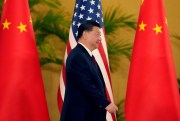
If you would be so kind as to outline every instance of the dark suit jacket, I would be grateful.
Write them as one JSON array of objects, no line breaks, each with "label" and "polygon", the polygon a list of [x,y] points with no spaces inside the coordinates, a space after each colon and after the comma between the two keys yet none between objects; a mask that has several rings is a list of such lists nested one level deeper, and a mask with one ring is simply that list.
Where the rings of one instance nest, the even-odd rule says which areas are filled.
[{"label": "dark suit jacket", "polygon": [[93,62],[92,58],[83,46],[79,44],[77,44],[77,46],[72,50],[67,59],[66,64],[66,85],[65,98],[61,115],[61,117],[60,121],[105,121],[106,119],[106,112],[105,107],[109,105],[111,103],[106,99],[105,86],[104,81],[101,73],[94,62]]}]

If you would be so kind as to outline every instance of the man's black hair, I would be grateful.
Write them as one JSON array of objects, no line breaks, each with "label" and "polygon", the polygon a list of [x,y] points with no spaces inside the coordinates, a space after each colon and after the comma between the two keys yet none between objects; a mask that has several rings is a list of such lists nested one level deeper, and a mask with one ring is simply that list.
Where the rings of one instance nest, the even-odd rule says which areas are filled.
[{"label": "man's black hair", "polygon": [[81,38],[83,32],[86,31],[92,31],[93,27],[95,26],[100,28],[100,24],[92,20],[87,20],[79,26],[78,33],[77,39],[78,37],[78,39]]}]

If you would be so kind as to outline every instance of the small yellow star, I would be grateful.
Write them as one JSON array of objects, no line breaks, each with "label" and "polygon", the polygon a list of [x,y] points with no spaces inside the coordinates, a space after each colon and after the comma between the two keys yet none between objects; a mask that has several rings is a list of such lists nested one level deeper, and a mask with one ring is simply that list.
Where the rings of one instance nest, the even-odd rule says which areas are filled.
[{"label": "small yellow star", "polygon": [[30,23],[32,23],[32,19],[30,15]]},{"label": "small yellow star", "polygon": [[21,34],[24,30],[26,33],[27,29],[26,31],[26,25],[22,24],[22,22],[20,22],[20,25],[16,28],[20,29]]},{"label": "small yellow star", "polygon": [[155,28],[152,29],[156,31],[156,36],[158,33],[162,33],[162,32],[161,28],[162,30],[162,26],[158,26],[158,25],[157,23]]},{"label": "small yellow star", "polygon": [[168,26],[167,18],[165,18],[165,22]]},{"label": "small yellow star", "polygon": [[7,21],[7,18],[3,24],[2,22],[3,26],[3,29],[9,29],[9,26],[11,23]]},{"label": "small yellow star", "polygon": [[143,20],[139,26],[140,27],[139,30],[140,32],[141,30],[145,31],[145,26],[146,28],[147,24],[145,24],[144,25]]},{"label": "small yellow star", "polygon": [[141,2],[141,6],[144,2],[144,0],[142,0]]}]

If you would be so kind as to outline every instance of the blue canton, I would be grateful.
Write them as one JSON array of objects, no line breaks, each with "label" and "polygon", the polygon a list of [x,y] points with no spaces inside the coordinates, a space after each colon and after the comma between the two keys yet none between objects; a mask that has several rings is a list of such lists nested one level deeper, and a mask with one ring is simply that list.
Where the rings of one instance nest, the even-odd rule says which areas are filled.
[{"label": "blue canton", "polygon": [[73,17],[72,22],[72,28],[73,34],[77,42],[78,28],[81,24],[82,23],[87,20],[93,20],[100,24],[101,28],[103,25],[102,9],[101,0],[76,0],[76,4],[75,5]]}]

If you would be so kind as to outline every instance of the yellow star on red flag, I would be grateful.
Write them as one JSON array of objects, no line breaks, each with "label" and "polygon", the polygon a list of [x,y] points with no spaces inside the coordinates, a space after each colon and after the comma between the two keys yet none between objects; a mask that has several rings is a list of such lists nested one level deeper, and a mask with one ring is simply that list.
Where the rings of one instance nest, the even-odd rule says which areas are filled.
[{"label": "yellow star on red flag", "polygon": [[144,0],[142,0],[142,3],[140,4],[143,4]]},{"label": "yellow star on red flag", "polygon": [[167,18],[165,18],[165,22],[168,26]]},{"label": "yellow star on red flag", "polygon": [[20,21],[20,25],[16,28],[20,29],[21,34],[24,30],[26,33],[27,29],[26,31],[26,25],[21,22]]},{"label": "yellow star on red flag", "polygon": [[[173,120],[174,121],[180,121],[180,94],[178,91],[178,87],[174,65],[173,56],[171,48],[171,43],[169,35],[165,11],[164,0],[147,0],[141,1],[144,2],[140,6],[139,14],[136,32],[134,39],[134,45],[133,45],[131,61],[129,70],[125,106],[125,111],[126,121],[169,121]],[[141,24],[142,20],[148,25],[145,27],[145,31],[139,31],[139,26],[144,29],[144,23]],[[170,91],[171,93],[166,94]],[[157,117],[157,112],[158,114],[158,120]],[[135,86],[133,85],[138,84]]]},{"label": "yellow star on red flag", "polygon": [[145,30],[145,26],[146,28],[147,24],[144,24],[142,20],[141,24],[139,24],[139,28],[140,26],[139,31],[143,30],[144,32]]},{"label": "yellow star on red flag", "polygon": [[30,23],[32,23],[32,19],[30,15]]},{"label": "yellow star on red flag", "polygon": [[158,33],[162,33],[162,32],[161,28],[162,30],[162,26],[158,26],[158,25],[157,23],[155,28],[152,29],[156,31],[156,36]]},{"label": "yellow star on red flag", "polygon": [[7,18],[3,24],[2,22],[3,26],[3,29],[9,29],[9,26],[11,23],[7,21]]},{"label": "yellow star on red flag", "polygon": [[[32,119],[34,121],[50,121],[45,95],[44,87],[42,78],[40,65],[37,51],[35,39],[34,32],[32,25],[30,22],[30,15],[29,0],[0,0],[3,5],[2,12],[2,17],[0,17],[0,58],[1,56],[0,63],[0,99],[4,99],[2,104],[0,100],[0,106],[4,109],[0,108],[0,121],[27,121]],[[12,94],[14,90],[18,93]],[[25,98],[22,100],[22,93]],[[9,102],[13,100],[13,103],[9,103]],[[11,78],[8,78],[10,74]],[[23,85],[22,87],[21,82]]]}]

